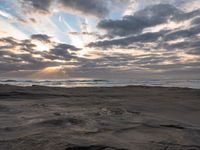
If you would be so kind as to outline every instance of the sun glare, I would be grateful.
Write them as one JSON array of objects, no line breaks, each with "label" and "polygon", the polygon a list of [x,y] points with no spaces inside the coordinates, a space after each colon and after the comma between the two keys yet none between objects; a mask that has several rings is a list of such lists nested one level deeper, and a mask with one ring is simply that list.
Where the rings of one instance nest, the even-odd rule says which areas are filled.
[{"label": "sun glare", "polygon": [[50,47],[51,46],[47,43],[45,43],[38,41],[33,41],[33,44],[37,45],[36,46],[36,50],[38,51],[42,51],[40,52],[45,51],[49,51]]},{"label": "sun glare", "polygon": [[49,74],[58,72],[63,68],[61,66],[57,66],[55,67],[48,67],[42,70],[41,73],[44,74]]}]

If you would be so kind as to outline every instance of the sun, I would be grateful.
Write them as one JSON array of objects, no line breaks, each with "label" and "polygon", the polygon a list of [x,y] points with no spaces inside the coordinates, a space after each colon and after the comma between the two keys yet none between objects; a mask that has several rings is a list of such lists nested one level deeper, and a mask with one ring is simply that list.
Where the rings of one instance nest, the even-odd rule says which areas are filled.
[{"label": "sun", "polygon": [[46,43],[38,41],[32,41],[34,45],[35,43],[36,47],[35,49],[38,51],[42,51],[41,52],[45,51],[49,51],[51,47],[52,46],[48,43]]}]

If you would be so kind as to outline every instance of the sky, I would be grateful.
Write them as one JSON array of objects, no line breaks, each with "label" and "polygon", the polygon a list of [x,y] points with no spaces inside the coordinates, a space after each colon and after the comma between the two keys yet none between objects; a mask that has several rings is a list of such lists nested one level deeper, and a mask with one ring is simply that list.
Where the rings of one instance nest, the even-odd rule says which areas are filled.
[{"label": "sky", "polygon": [[0,0],[0,78],[22,78],[45,79],[91,78],[118,79],[156,79],[160,78],[171,79],[200,79],[200,0]]}]

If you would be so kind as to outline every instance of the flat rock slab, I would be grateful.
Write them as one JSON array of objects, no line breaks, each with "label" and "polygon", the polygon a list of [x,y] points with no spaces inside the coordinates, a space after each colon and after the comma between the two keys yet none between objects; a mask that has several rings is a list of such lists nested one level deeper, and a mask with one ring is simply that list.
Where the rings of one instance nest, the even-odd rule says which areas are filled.
[{"label": "flat rock slab", "polygon": [[0,150],[67,150],[177,150],[200,150],[200,90],[179,88],[146,87],[140,86],[117,87],[107,88],[100,87],[90,88],[61,88],[34,86],[30,87],[21,87],[5,85],[0,85]]}]

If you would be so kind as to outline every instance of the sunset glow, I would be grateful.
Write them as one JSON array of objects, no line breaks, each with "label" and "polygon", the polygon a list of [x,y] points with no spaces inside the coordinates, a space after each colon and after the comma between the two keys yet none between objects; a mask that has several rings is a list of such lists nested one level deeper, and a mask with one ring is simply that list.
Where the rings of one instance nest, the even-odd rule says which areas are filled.
[{"label": "sunset glow", "polygon": [[[199,71],[200,51],[200,12],[200,0],[194,0],[189,1],[185,0],[178,1],[174,0],[165,1],[157,0],[87,0],[83,3],[79,0],[46,0],[42,1],[38,0],[14,0],[10,1],[4,0],[0,0],[0,77],[13,77],[28,78],[32,77],[37,78],[47,78],[53,76],[60,78],[64,71],[67,77],[75,76],[81,78],[85,78],[89,75],[93,78],[112,76],[122,78],[135,78],[134,73],[141,74],[141,79],[144,74],[153,78],[154,75],[163,77],[168,76],[173,76],[177,73],[183,74],[187,73],[188,78],[198,78]],[[71,75],[67,70],[71,70]]]}]

